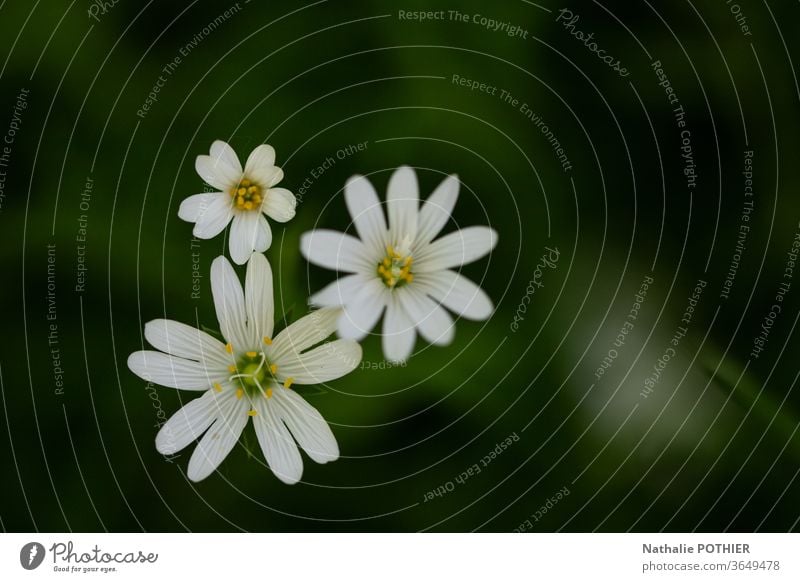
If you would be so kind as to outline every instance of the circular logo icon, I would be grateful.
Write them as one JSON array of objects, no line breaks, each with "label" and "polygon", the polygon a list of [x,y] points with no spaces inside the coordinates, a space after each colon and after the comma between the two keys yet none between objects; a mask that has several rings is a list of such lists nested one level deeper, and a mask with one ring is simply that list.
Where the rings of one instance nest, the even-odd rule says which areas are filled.
[{"label": "circular logo icon", "polygon": [[27,570],[32,570],[41,565],[45,557],[45,549],[43,545],[37,542],[30,542],[23,546],[20,552],[20,562],[23,568]]}]

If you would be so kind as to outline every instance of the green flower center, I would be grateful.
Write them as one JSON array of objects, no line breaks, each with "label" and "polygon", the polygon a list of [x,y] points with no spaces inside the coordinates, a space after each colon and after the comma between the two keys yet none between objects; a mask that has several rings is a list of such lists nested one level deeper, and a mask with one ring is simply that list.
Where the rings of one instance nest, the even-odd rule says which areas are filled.
[{"label": "green flower center", "polygon": [[[253,404],[253,397],[260,397],[271,398],[273,394],[273,387],[281,384],[277,377],[278,369],[277,364],[268,361],[265,351],[247,351],[236,360],[234,364],[229,365],[228,370],[231,375],[228,379],[228,383],[232,384],[236,391],[236,398],[241,399],[246,395],[251,405],[248,416],[257,416],[257,411]],[[294,382],[293,377],[285,377],[282,384],[283,388],[288,390]],[[234,355],[234,348],[230,342],[224,347],[229,354]],[[216,392],[223,392],[223,386],[219,383],[215,383],[213,387]],[[272,340],[266,336],[262,339],[267,346],[272,345]]]},{"label": "green flower center", "polygon": [[248,351],[239,358],[230,368],[232,374],[229,379],[233,384],[238,385],[237,398],[246,393],[249,397],[258,396],[264,396],[269,397],[272,385],[276,383],[277,365],[268,361],[264,352]]}]

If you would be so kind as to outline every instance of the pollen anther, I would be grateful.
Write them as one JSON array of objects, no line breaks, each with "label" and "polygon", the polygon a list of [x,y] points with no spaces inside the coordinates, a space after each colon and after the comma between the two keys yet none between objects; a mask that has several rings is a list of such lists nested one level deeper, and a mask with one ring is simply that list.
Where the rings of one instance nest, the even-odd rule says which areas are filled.
[{"label": "pollen anther", "polygon": [[387,245],[386,248],[387,255],[377,264],[377,274],[384,284],[391,289],[412,282],[414,278],[411,269],[413,258],[411,255],[402,255],[391,245]]},{"label": "pollen anther", "polygon": [[244,177],[235,187],[230,190],[230,193],[235,209],[247,211],[260,209],[262,203],[264,198],[261,186]]}]

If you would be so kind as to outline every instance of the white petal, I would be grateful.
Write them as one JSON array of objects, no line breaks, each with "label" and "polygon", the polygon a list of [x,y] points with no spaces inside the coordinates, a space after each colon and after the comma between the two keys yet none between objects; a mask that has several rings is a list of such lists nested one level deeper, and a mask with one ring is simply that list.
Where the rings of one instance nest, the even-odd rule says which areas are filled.
[{"label": "white petal", "polygon": [[207,333],[191,326],[175,321],[163,319],[149,321],[145,326],[145,337],[150,344],[156,348],[171,355],[203,362],[209,368],[217,367],[223,370],[230,363],[226,353],[224,344]]},{"label": "white petal", "polygon": [[405,241],[411,242],[416,238],[417,228],[419,197],[419,189],[416,175],[413,169],[407,166],[402,166],[393,173],[389,181],[387,192],[387,202],[390,232],[392,233],[392,243],[398,245]]},{"label": "white petal", "polygon": [[320,307],[342,306],[349,302],[352,298],[360,289],[365,282],[365,277],[361,275],[346,275],[331,283],[308,299],[310,304]]},{"label": "white petal", "polygon": [[179,208],[178,214],[181,219],[188,222],[196,222],[205,211],[213,199],[221,195],[226,196],[221,192],[207,192],[190,196],[183,200]]},{"label": "white petal", "polygon": [[252,255],[247,267],[245,286],[245,303],[247,318],[247,325],[250,336],[254,341],[254,345],[261,345],[265,336],[272,337],[274,322],[273,279],[270,264],[264,255],[257,253]]},{"label": "white petal", "polygon": [[210,152],[212,160],[218,160],[227,164],[240,175],[242,174],[242,167],[237,155],[231,146],[222,140],[215,140],[210,147]]},{"label": "white petal", "polygon": [[278,371],[278,380],[283,381],[291,377],[294,383],[302,385],[319,384],[337,379],[351,372],[360,364],[362,357],[362,350],[360,345],[352,340],[341,339],[331,342],[327,342],[313,349],[301,354],[294,353],[280,358],[274,358]]},{"label": "white petal", "polygon": [[300,446],[315,462],[323,464],[338,459],[339,455],[339,449],[335,438],[328,424],[319,412],[293,391],[280,388],[275,390],[273,398],[282,419]]},{"label": "white petal", "polygon": [[222,231],[230,221],[233,215],[233,207],[229,197],[223,193],[215,193],[204,211],[198,217],[193,232],[195,237],[203,239],[209,239],[214,237]]},{"label": "white petal", "polygon": [[235,263],[241,265],[247,262],[255,249],[256,244],[262,236],[259,235],[259,230],[262,226],[259,213],[252,211],[245,211],[243,212],[238,212],[234,215],[229,236],[229,249],[231,257]]},{"label": "white petal", "polygon": [[201,436],[220,415],[220,405],[233,395],[232,390],[218,394],[211,389],[200,397],[193,400],[184,406],[174,414],[170,418],[160,429],[155,440],[155,445],[158,452],[164,455],[170,455],[176,453]]},{"label": "white petal", "polygon": [[313,264],[330,269],[354,273],[374,271],[377,269],[378,259],[376,258],[374,263],[370,260],[368,251],[361,241],[349,235],[336,231],[324,229],[318,229],[305,233],[301,236],[300,247],[301,252],[306,259]]},{"label": "white petal", "polygon": [[414,274],[437,271],[463,265],[476,260],[490,252],[497,243],[497,234],[493,229],[483,226],[473,226],[447,234],[421,250],[414,258]]},{"label": "white petal", "polygon": [[384,318],[382,340],[384,356],[391,362],[403,362],[410,356],[414,346],[416,332],[413,324],[398,301],[394,297],[387,304],[386,314]]},{"label": "white petal", "polygon": [[452,318],[443,308],[422,292],[411,288],[398,290],[398,298],[410,319],[425,340],[432,344],[439,345],[447,345],[451,343],[454,337],[455,327]]},{"label": "white petal", "polygon": [[324,308],[312,312],[283,329],[274,339],[268,355],[271,359],[276,361],[290,359],[299,353],[327,339],[336,328],[336,323],[342,312],[339,308]]},{"label": "white petal", "polygon": [[467,278],[450,270],[445,270],[434,273],[424,273],[415,278],[415,285],[451,311],[467,319],[479,321],[488,319],[493,311],[493,303],[484,290]]},{"label": "white petal", "polygon": [[202,179],[213,187],[225,192],[229,192],[234,187],[238,184],[242,176],[242,171],[237,159],[236,165],[231,164],[225,152],[218,150],[215,155],[198,155],[195,162],[195,169]]},{"label": "white petal", "polygon": [[269,190],[283,179],[284,173],[282,169],[276,166],[261,166],[253,169],[247,176],[259,185],[263,189]]},{"label": "white petal", "polygon": [[268,222],[263,215],[259,215],[259,224],[260,226],[257,230],[257,239],[254,251],[261,253],[267,250],[271,246],[272,238],[272,233]]},{"label": "white petal", "polygon": [[231,398],[221,406],[221,416],[217,419],[205,434],[196,447],[190,459],[187,470],[187,474],[190,480],[197,481],[204,479],[217,469],[220,464],[235,446],[247,422],[248,417],[247,412],[249,405],[245,399]]},{"label": "white petal", "polygon": [[365,176],[355,175],[346,182],[344,195],[347,207],[359,237],[372,252],[380,254],[384,252],[388,234],[384,214],[376,192],[374,188]]},{"label": "white petal", "polygon": [[423,244],[429,242],[438,235],[449,219],[458,197],[459,189],[459,178],[455,175],[451,175],[444,179],[440,184],[423,204],[420,210],[419,215],[417,238],[418,243]]},{"label": "white petal", "polygon": [[275,151],[273,147],[267,144],[262,144],[255,148],[248,157],[245,166],[245,174],[250,175],[252,171],[262,167],[271,167],[275,165]]},{"label": "white petal", "polygon": [[135,352],[129,356],[127,364],[131,371],[147,381],[164,386],[186,390],[203,390],[210,389],[214,383],[225,381],[227,377],[226,368],[210,367],[209,362],[199,362],[175,357],[156,351],[145,350]]},{"label": "white petal", "polygon": [[273,473],[282,481],[287,484],[293,484],[298,482],[302,476],[303,466],[302,460],[295,442],[288,430],[278,415],[272,396],[272,399],[260,398],[256,400],[255,405],[258,414],[253,418],[256,435],[266,460]]},{"label": "white petal", "polygon": [[338,333],[340,337],[360,341],[372,330],[382,314],[390,293],[379,279],[375,278],[367,280],[359,291],[345,307],[344,312],[338,321]]},{"label": "white petal", "polygon": [[211,282],[213,299],[221,332],[228,342],[232,344],[234,349],[240,351],[252,349],[250,338],[245,325],[246,320],[243,291],[237,276],[228,260],[223,255],[213,260],[211,267]]},{"label": "white petal", "polygon": [[295,215],[295,210],[297,203],[295,196],[288,190],[284,188],[270,188],[266,193],[266,197],[262,205],[261,210],[275,221],[284,223],[292,219]]}]

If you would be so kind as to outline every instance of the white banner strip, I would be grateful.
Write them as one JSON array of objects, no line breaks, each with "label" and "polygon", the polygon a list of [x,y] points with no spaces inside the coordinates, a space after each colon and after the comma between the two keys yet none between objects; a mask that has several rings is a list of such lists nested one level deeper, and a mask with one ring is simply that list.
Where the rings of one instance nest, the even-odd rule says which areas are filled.
[{"label": "white banner strip", "polygon": [[177,577],[198,576],[201,581],[219,577],[226,582],[236,579],[265,580],[377,581],[440,580],[470,581],[561,580],[738,580],[759,581],[800,580],[800,537],[794,534],[3,534],[0,538],[0,580],[166,580],[169,575]]}]

